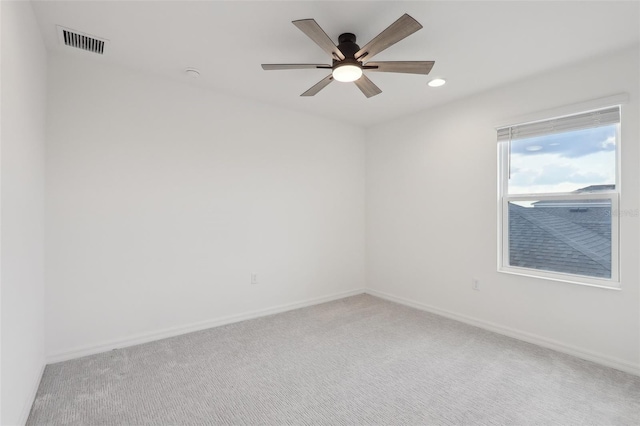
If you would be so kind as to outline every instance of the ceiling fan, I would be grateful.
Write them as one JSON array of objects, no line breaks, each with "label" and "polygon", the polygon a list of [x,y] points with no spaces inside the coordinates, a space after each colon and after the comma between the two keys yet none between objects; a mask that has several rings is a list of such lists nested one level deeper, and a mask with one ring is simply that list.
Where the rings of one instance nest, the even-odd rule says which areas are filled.
[{"label": "ceiling fan", "polygon": [[372,57],[422,28],[422,25],[409,15],[405,14],[361,48],[356,43],[356,36],[351,33],[343,33],[338,37],[339,44],[336,46],[331,39],[317,23],[314,19],[298,20],[291,22],[333,58],[332,65],[320,64],[262,64],[263,70],[318,69],[325,69],[332,70],[330,74],[300,96],[314,96],[334,80],[342,82],[354,82],[368,99],[382,92],[362,71],[406,73],[427,75],[434,65],[434,61],[369,61]]}]

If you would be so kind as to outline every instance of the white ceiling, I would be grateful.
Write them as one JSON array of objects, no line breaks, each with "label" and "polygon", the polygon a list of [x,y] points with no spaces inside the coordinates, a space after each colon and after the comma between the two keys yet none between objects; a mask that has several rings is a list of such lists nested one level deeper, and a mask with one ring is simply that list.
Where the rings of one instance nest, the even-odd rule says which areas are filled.
[{"label": "white ceiling", "polygon": [[[366,126],[415,112],[560,66],[635,45],[640,42],[640,2],[520,2],[443,2],[356,1],[352,2],[306,1],[289,2],[131,1],[35,1],[34,7],[48,50],[79,55],[177,79],[190,84],[279,106],[343,120]],[[354,32],[361,46],[405,13],[412,15],[424,28],[376,56],[375,60],[436,60],[430,76],[370,72],[369,77],[382,89],[383,93],[367,100],[353,84],[334,82],[313,98],[298,96],[329,73],[325,70],[262,71],[260,63],[330,63],[328,56],[290,22],[299,19],[314,18],[334,41],[342,32]],[[58,43],[56,24],[110,40],[109,53],[103,57],[67,48]],[[448,84],[440,88],[430,88],[426,84],[432,77],[446,77]],[[201,78],[189,80],[183,72],[188,66],[201,70]]]}]

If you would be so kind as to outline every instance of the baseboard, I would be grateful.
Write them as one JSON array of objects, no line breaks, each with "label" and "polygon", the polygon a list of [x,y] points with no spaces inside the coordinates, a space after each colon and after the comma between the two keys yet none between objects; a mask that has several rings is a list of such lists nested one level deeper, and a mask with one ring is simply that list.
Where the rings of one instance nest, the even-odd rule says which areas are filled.
[{"label": "baseboard", "polygon": [[[49,355],[46,360],[48,364],[64,361],[108,351],[114,349],[127,347],[215,327],[319,304],[364,293],[442,316],[513,338],[561,352],[635,375],[640,376],[640,366],[547,338],[494,323],[439,308],[373,289],[359,289],[277,306],[190,324],[136,335],[123,339],[112,340],[101,344],[86,346],[67,351]],[[35,398],[40,379],[44,370],[44,365],[33,390],[32,403]],[[29,404],[23,416],[25,423],[28,416],[31,404]]]},{"label": "baseboard", "polygon": [[316,298],[276,306],[264,309],[237,314],[189,324],[131,336],[123,339],[116,339],[99,344],[80,347],[67,351],[47,355],[47,364],[60,362],[117,349],[150,342],[210,328],[288,311],[319,304],[364,293],[364,288]]},{"label": "baseboard", "polygon": [[537,335],[490,322],[465,315],[445,310],[380,291],[366,288],[365,293],[384,299],[415,308],[455,320],[513,338],[570,355],[596,363],[619,370],[635,375],[640,376],[640,365],[633,364],[622,360],[600,354]]},{"label": "baseboard", "polygon": [[25,425],[28,419],[30,412],[35,400],[36,396],[44,371],[46,364],[43,362],[36,376],[31,382],[29,397],[25,403],[22,410],[20,414],[19,423],[21,425]]}]

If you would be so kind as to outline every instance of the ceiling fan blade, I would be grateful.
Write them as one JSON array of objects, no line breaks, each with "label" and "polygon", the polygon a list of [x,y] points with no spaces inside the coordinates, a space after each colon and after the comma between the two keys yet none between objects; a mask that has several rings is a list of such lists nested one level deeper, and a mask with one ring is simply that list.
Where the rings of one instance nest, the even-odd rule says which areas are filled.
[{"label": "ceiling fan blade", "polygon": [[332,69],[331,65],[321,64],[262,64],[263,70],[280,70],[301,69]]},{"label": "ceiling fan blade", "polygon": [[302,31],[327,53],[333,57],[335,57],[340,60],[344,60],[345,56],[338,48],[324,31],[317,23],[314,19],[306,19],[293,21],[291,22]]},{"label": "ceiling fan blade", "polygon": [[363,74],[359,79],[354,81],[357,86],[367,98],[369,98],[379,94],[382,92],[374,83]]},{"label": "ceiling fan blade", "polygon": [[333,77],[331,73],[329,75],[313,86],[305,92],[299,96],[313,96],[315,95],[321,90],[328,85],[333,81]]},{"label": "ceiling fan blade", "polygon": [[[369,71],[376,72],[408,73],[411,74],[422,74],[427,75],[431,70],[435,62],[433,61],[392,61],[372,62],[374,61],[365,63],[364,68]],[[371,66],[376,68],[367,68]]]},{"label": "ceiling fan blade", "polygon": [[365,57],[369,59],[384,50],[422,28],[422,25],[409,15],[405,14],[375,37],[354,55],[358,59]]}]

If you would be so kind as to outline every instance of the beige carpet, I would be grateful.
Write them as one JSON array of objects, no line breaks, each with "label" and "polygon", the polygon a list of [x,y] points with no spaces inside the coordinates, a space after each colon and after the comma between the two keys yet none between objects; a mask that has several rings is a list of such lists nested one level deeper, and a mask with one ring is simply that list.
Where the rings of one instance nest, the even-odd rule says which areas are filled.
[{"label": "beige carpet", "polygon": [[126,425],[248,424],[257,425],[355,425],[417,425],[640,425],[640,378],[368,295],[361,295],[311,307],[47,366],[27,424]]}]

